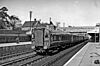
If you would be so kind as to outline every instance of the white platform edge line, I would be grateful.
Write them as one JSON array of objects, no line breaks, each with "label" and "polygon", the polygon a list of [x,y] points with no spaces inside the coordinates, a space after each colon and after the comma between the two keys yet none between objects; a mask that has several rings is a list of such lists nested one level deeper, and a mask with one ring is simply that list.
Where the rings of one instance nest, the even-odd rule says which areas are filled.
[{"label": "white platform edge line", "polygon": [[90,44],[87,43],[84,47],[77,52],[70,60],[67,60],[69,61],[62,66],[67,66],[78,54],[86,47]]},{"label": "white platform edge line", "polygon": [[0,44],[0,47],[10,46],[19,45],[27,44],[31,44],[31,42],[20,42],[18,43],[4,43]]}]

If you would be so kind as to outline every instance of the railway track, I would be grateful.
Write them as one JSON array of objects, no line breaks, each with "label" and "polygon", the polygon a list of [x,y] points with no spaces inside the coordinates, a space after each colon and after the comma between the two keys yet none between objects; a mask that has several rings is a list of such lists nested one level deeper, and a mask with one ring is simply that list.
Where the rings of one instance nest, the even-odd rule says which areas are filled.
[{"label": "railway track", "polygon": [[[71,57],[85,45],[88,41],[87,41],[85,42],[84,42],[75,46],[68,49],[62,51],[57,54],[54,55],[50,57],[48,57],[39,62],[35,63],[34,63],[28,66],[63,66],[63,64],[67,62]],[[65,60],[65,58],[66,58],[66,59]]]},{"label": "railway track", "polygon": [[[55,58],[50,60],[51,60],[43,64],[41,66],[62,66],[60,62],[61,62],[60,60],[62,60],[62,62],[64,62],[65,58],[68,59],[73,56],[80,49],[87,43],[87,41],[80,44],[73,48],[73,49],[70,50],[70,52],[64,52],[58,55],[58,56],[55,56]],[[68,55],[71,55],[71,56],[69,56],[69,58],[66,58],[66,57],[68,57]],[[60,61],[59,63],[56,62]],[[63,59],[63,60],[62,60]],[[66,62],[66,61],[65,62]],[[59,63],[60,63],[60,64]]]},{"label": "railway track", "polygon": [[[38,63],[44,60],[44,59],[48,59],[48,60],[45,60],[45,63],[44,62],[41,64],[39,66],[42,65],[42,66],[49,66],[55,64],[59,60],[65,56],[66,56],[67,53],[70,53],[69,51],[68,52],[63,52],[63,53],[61,52],[55,55],[52,56],[42,56],[42,55],[32,54],[32,55],[28,55],[29,56],[21,57],[21,58],[19,58],[6,62],[0,64],[0,66],[38,66],[38,65],[34,65],[35,63]],[[80,44],[78,45],[79,48]],[[77,48],[76,46],[74,49]],[[84,46],[84,43],[83,46]],[[86,42],[85,43],[86,43]],[[69,48],[70,49],[70,48]],[[48,58],[49,58],[49,59]]]},{"label": "railway track", "polygon": [[27,62],[26,60],[26,62],[19,65],[20,66],[29,66],[33,63],[38,62],[36,61],[40,61],[44,58],[48,56],[38,56],[35,58],[31,58],[30,61]]},{"label": "railway track", "polygon": [[[21,62],[28,59],[32,58],[37,56],[37,54],[32,54],[34,55],[31,55],[23,57],[9,61],[2,63],[0,63],[1,66],[15,66],[16,63]],[[18,64],[18,66],[19,66],[19,65]]]},{"label": "railway track", "polygon": [[15,57],[26,54],[32,53],[34,51],[26,51],[28,52],[16,53],[18,54],[15,53],[13,54],[0,57],[0,61],[4,60]]},{"label": "railway track", "polygon": [[[40,55],[38,55],[35,53],[23,57],[19,57],[20,58],[13,59],[9,61],[2,62],[3,60],[6,60],[6,59],[8,60],[11,59],[10,57],[13,57],[13,56],[10,56],[5,58],[0,61],[1,63],[0,63],[0,66],[27,66],[27,65],[30,65],[30,64],[38,61],[46,57],[46,56],[40,56]],[[14,55],[14,57],[18,56],[18,55]],[[8,59],[9,58],[9,59]]]}]

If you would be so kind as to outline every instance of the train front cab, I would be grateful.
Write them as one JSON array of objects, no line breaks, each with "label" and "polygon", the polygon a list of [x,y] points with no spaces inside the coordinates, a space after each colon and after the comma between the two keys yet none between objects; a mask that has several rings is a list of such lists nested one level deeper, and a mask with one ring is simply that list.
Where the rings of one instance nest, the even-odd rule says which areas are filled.
[{"label": "train front cab", "polygon": [[34,43],[34,48],[36,51],[37,52],[44,52],[46,48],[47,50],[50,45],[50,41],[49,36],[50,38],[49,30],[45,28],[34,28],[33,34],[34,32],[34,40],[35,38]]}]

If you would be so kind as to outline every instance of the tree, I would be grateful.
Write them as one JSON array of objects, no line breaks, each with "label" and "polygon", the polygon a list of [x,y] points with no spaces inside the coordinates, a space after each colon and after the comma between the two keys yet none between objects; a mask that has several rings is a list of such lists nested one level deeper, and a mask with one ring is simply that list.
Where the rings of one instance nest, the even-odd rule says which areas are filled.
[{"label": "tree", "polygon": [[17,16],[13,15],[10,17],[11,23],[11,25],[13,29],[20,27],[21,27],[21,21]]},{"label": "tree", "polygon": [[[5,7],[2,7],[0,10],[0,29],[8,29],[7,28],[8,25],[9,27],[9,23],[7,19],[7,18],[11,17],[7,14],[6,10],[7,11],[9,10]],[[1,27],[2,27],[3,28],[1,28]]]}]

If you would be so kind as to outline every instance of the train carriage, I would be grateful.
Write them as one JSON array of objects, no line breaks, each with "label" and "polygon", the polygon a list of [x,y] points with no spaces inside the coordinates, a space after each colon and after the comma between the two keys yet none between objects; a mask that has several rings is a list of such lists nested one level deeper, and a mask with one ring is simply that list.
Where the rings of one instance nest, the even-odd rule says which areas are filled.
[{"label": "train carriage", "polygon": [[37,49],[44,48],[45,49],[49,46],[50,42],[50,37],[49,39],[50,35],[50,34],[47,33],[49,32],[46,32],[45,28],[36,28],[38,29],[34,28],[33,32],[34,30],[33,34],[35,39],[33,39],[35,48]]},{"label": "train carriage", "polygon": [[[13,33],[7,33],[9,34],[5,33],[7,34],[0,33],[0,43],[9,43],[16,42],[17,37],[20,41],[20,42],[31,41],[31,36],[28,36],[30,35],[19,33],[21,34]],[[11,32],[12,32],[12,31],[11,30]]]}]

